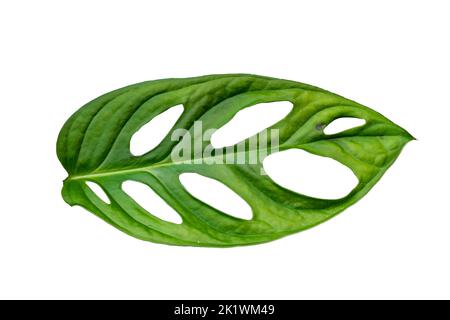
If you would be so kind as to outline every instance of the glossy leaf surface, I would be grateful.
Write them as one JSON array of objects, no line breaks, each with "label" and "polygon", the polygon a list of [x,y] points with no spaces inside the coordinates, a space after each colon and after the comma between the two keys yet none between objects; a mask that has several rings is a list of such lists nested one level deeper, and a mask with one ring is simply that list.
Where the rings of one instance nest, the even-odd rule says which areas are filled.
[{"label": "glossy leaf surface", "polygon": [[[60,132],[57,145],[58,158],[69,174],[63,185],[62,197],[69,205],[80,205],[115,227],[137,238],[163,244],[219,247],[254,244],[270,241],[312,227],[329,219],[362,198],[374,185],[397,158],[405,144],[413,139],[409,133],[380,114],[357,103],[319,88],[296,82],[252,75],[236,75],[230,74],[181,79],[166,79],[135,84],[106,94],[88,103],[71,116]],[[274,183],[269,176],[261,174],[263,156],[254,164],[247,163],[209,164],[173,160],[171,154],[183,137],[176,141],[171,138],[174,130],[185,129],[193,134],[194,121],[202,121],[203,131],[224,126],[239,111],[254,104],[288,100],[294,107],[287,116],[269,129],[279,129],[279,151],[298,148],[314,154],[334,159],[351,169],[360,182],[346,197],[335,200],[317,199],[290,191]],[[196,173],[222,182],[249,204],[254,214],[251,220],[240,219],[223,213],[193,197],[181,184],[178,176],[187,172]],[[181,103],[185,110],[171,130],[156,148],[140,156],[133,156],[130,151],[130,139],[141,127],[166,110]],[[122,184],[129,180],[139,181],[147,185],[179,213],[184,222],[176,224],[161,220],[138,205],[122,188]],[[365,120],[366,124],[332,135],[324,134],[323,129],[337,118],[352,117]],[[104,202],[86,185],[88,181],[98,184],[108,196],[110,203]],[[212,157],[222,157],[218,149],[210,151]],[[211,144],[207,141],[202,141],[202,151]],[[193,156],[200,161],[204,154],[200,153]],[[245,153],[251,152],[250,143]],[[273,151],[267,147],[268,156]]]}]

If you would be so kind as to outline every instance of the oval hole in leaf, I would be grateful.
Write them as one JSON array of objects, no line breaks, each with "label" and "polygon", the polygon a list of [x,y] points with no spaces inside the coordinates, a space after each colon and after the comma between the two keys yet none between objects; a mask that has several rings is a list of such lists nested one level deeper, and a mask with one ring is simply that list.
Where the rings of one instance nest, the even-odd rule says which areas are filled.
[{"label": "oval hole in leaf", "polygon": [[138,130],[132,137],[130,143],[130,151],[133,156],[140,156],[154,149],[164,139],[181,115],[184,109],[183,105],[176,105],[156,116]]},{"label": "oval hole in leaf", "polygon": [[291,149],[280,152],[268,156],[264,161],[263,165],[265,171],[273,181],[283,187],[298,193],[316,198],[327,199],[339,199],[349,194],[357,185],[359,181],[350,169],[337,161],[330,158],[318,156],[299,149]]},{"label": "oval hole in leaf", "polygon": [[227,123],[211,135],[211,143],[214,148],[220,148],[230,146],[248,138],[269,127],[286,117],[293,107],[292,103],[288,101],[276,101],[278,102],[263,103],[257,104],[246,108],[240,111]]},{"label": "oval hole in leaf", "polygon": [[340,118],[336,119],[329,124],[324,128],[324,133],[328,135],[336,134],[346,130],[364,125],[367,122],[363,119],[351,117],[342,117],[344,118]]},{"label": "oval hole in leaf", "polygon": [[234,217],[246,220],[251,220],[253,216],[252,210],[249,204],[224,184],[214,179],[206,177],[196,173],[184,173],[179,176],[180,181],[190,194],[205,203],[223,212],[224,213]]},{"label": "oval hole in leaf", "polygon": [[137,203],[150,214],[162,220],[173,223],[178,224],[182,224],[182,217],[146,184],[136,181],[128,180],[122,183],[122,190],[130,196]]},{"label": "oval hole in leaf", "polygon": [[101,186],[94,182],[88,181],[86,181],[86,185],[103,201],[108,204],[110,204],[110,200],[109,198]]}]

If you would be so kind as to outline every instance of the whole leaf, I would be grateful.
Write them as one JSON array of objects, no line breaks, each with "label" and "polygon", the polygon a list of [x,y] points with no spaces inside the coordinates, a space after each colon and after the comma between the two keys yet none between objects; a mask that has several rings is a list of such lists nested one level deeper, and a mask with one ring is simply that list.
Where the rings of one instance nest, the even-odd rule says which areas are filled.
[{"label": "whole leaf", "polygon": [[[310,228],[329,219],[362,198],[393,163],[406,143],[413,139],[409,133],[378,113],[362,105],[316,87],[296,82],[253,75],[231,74],[181,79],[169,79],[144,82],[110,92],[88,103],[71,116],[60,132],[57,144],[58,158],[69,174],[63,185],[62,196],[68,204],[82,206],[115,227],[139,239],[165,244],[221,247],[262,243]],[[345,197],[337,200],[317,199],[293,192],[277,185],[269,176],[261,174],[261,159],[255,164],[199,164],[172,160],[171,153],[181,141],[172,141],[171,135],[175,129],[185,128],[191,133],[195,121],[202,121],[204,130],[223,127],[238,111],[255,104],[276,101],[291,101],[293,110],[283,119],[269,129],[279,129],[279,151],[298,148],[319,156],[330,157],[350,168],[359,180],[359,184]],[[194,172],[220,181],[242,197],[252,207],[253,219],[249,221],[233,217],[215,209],[192,196],[180,183],[179,175],[185,172]],[[132,135],[153,118],[171,107],[182,103],[185,110],[172,129],[157,147],[144,155],[136,157],[130,153],[130,142]],[[132,180],[145,183],[181,215],[183,223],[178,225],[160,219],[147,212],[122,190],[122,182]],[[323,127],[340,117],[354,117],[367,120],[365,125],[332,135],[324,135]],[[87,180],[99,184],[111,200],[110,204],[103,202],[86,184]],[[202,145],[205,149],[210,142],[206,141]],[[211,154],[220,156],[218,149]]]}]

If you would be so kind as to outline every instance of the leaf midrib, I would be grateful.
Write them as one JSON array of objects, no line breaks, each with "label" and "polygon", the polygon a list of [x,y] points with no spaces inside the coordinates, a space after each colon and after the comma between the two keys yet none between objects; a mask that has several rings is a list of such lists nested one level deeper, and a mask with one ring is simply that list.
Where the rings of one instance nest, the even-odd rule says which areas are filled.
[{"label": "leaf midrib", "polygon": [[[87,174],[75,175],[70,176],[65,180],[88,180],[91,178],[109,176],[125,174],[130,173],[142,172],[146,171],[149,172],[157,168],[174,166],[184,164],[192,164],[197,160],[206,160],[223,157],[223,154],[219,156],[214,156],[197,158],[193,158],[189,160],[185,161],[163,161],[155,163],[150,165],[137,168],[126,168],[115,170],[109,170],[95,173],[95,172]],[[243,152],[232,152],[233,155],[245,154],[251,151],[263,152],[271,150],[268,147],[263,149],[256,149],[250,150]]]},{"label": "leaf midrib", "polygon": [[[149,165],[137,168],[124,168],[116,170],[110,170],[98,172],[94,172],[87,174],[73,175],[69,175],[66,179],[66,181],[73,180],[87,180],[98,177],[102,177],[118,175],[130,173],[143,172],[149,172],[157,168],[174,166],[184,164],[191,164],[196,160],[207,160],[216,158],[223,157],[223,154],[219,156],[215,156],[196,158],[186,161],[166,161],[166,160]],[[279,146],[280,150],[283,150],[293,148],[301,148],[309,144],[317,142],[318,141],[314,141],[303,144],[295,145],[286,145],[280,144]],[[263,152],[271,150],[268,148],[264,148],[262,149],[255,149],[249,150],[242,152],[232,152],[233,155],[237,155],[251,151]],[[327,139],[323,139],[327,141],[331,141],[348,138],[350,137],[346,136],[342,136],[344,137],[339,137]],[[358,138],[363,137],[369,137],[374,138],[379,136],[366,135],[368,136],[357,136]],[[386,135],[382,137],[396,137],[399,135]]]}]

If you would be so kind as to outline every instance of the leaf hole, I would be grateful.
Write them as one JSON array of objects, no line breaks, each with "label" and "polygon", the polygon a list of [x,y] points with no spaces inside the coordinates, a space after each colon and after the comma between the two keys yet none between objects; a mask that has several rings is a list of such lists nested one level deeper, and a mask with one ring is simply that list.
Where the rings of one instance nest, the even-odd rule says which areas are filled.
[{"label": "leaf hole", "polygon": [[352,171],[347,167],[337,161],[330,158],[318,156],[299,149],[291,149],[280,152],[268,156],[263,162],[264,170],[274,182],[283,187],[292,191],[305,195],[317,198],[326,199],[339,199],[344,197],[350,193],[357,185],[359,181]]},{"label": "leaf hole", "polygon": [[103,189],[100,185],[94,182],[88,181],[86,181],[86,185],[104,202],[108,204],[110,204],[111,203],[109,198]]},{"label": "leaf hole", "polygon": [[252,210],[248,203],[228,187],[222,183],[214,179],[206,177],[196,173],[182,173],[179,177],[181,183],[188,191],[194,197],[224,213],[234,217],[246,220],[251,220],[253,216]]},{"label": "leaf hole", "polygon": [[143,183],[130,180],[128,180],[122,183],[122,190],[126,193],[138,204],[146,211],[150,214],[162,220],[176,224],[180,224],[183,222],[181,216],[170,206],[155,192],[147,185]]},{"label": "leaf hole", "polygon": [[227,123],[211,135],[211,143],[214,148],[220,148],[233,145],[250,137],[273,125],[287,116],[293,107],[292,103],[288,101],[276,101],[278,102],[263,103],[257,104],[246,108],[240,111]]},{"label": "leaf hole", "polygon": [[324,133],[328,135],[336,134],[350,129],[353,128],[363,126],[367,122],[363,119],[351,117],[343,117],[334,120],[324,128]]},{"label": "leaf hole", "polygon": [[151,120],[140,128],[132,137],[130,143],[130,153],[135,156],[140,156],[152,150],[159,145],[169,132],[180,117],[184,109],[183,105],[180,104],[172,107],[151,119]]}]

